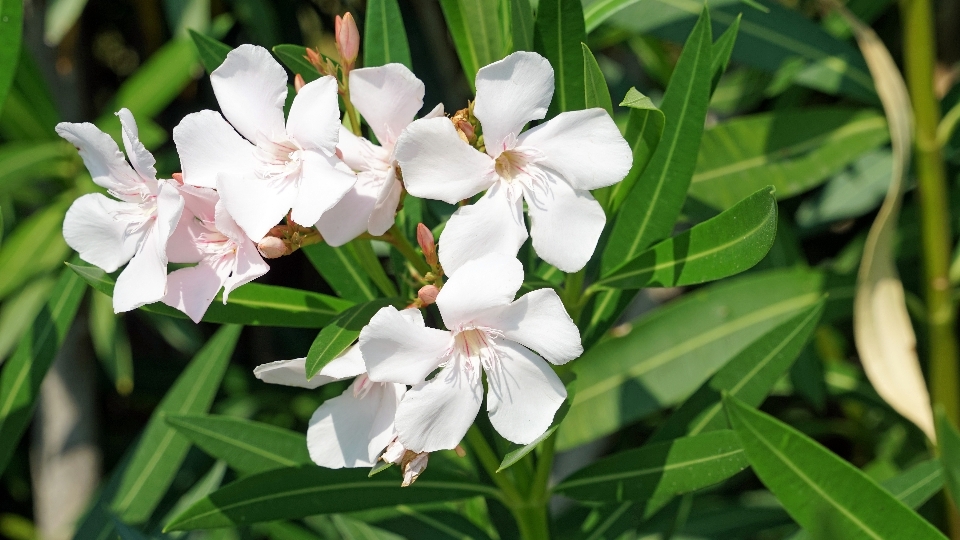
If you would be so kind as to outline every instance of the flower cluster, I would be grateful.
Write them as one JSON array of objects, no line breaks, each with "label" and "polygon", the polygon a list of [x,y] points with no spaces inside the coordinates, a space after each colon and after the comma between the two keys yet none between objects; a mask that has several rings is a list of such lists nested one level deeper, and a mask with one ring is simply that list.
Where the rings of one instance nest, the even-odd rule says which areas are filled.
[{"label": "flower cluster", "polygon": [[[119,111],[126,160],[113,139],[90,124],[59,124],[57,132],[76,146],[95,182],[107,191],[80,197],[65,216],[64,237],[83,259],[111,273],[126,264],[116,281],[113,306],[118,313],[162,301],[199,322],[220,290],[225,304],[231,291],[270,270],[264,259],[288,254],[307,237],[337,246],[363,235],[378,237],[392,229],[399,204],[406,194],[460,205],[443,229],[437,250],[430,230],[421,225],[417,236],[433,276],[408,309],[382,308],[362,330],[357,343],[308,380],[304,358],[261,365],[254,373],[265,382],[311,388],[334,381],[354,379],[345,393],[320,405],[310,421],[307,444],[313,461],[328,468],[372,466],[379,460],[401,465],[408,485],[425,467],[429,452],[456,448],[480,410],[486,377],[488,414],[493,427],[510,442],[528,444],[546,432],[567,392],[548,362],[561,365],[582,354],[579,332],[554,289],[535,290],[515,299],[525,275],[516,255],[528,236],[524,207],[529,218],[533,249],[543,260],[566,272],[580,271],[592,256],[605,222],[605,213],[589,191],[619,182],[631,168],[631,151],[608,114],[601,109],[565,112],[524,132],[526,124],[544,119],[555,88],[551,63],[536,53],[518,52],[481,69],[476,76],[476,99],[469,107],[448,118],[441,104],[415,121],[423,105],[424,85],[402,64],[354,69],[359,38],[350,14],[337,22],[340,65],[313,53],[307,57],[323,75],[307,84],[299,73],[286,119],[287,73],[265,49],[247,44],[234,49],[210,77],[221,112],[207,110],[187,115],[172,132],[183,172],[158,180],[153,156],[139,143],[136,123],[128,110]],[[435,302],[446,330],[428,327],[420,308]],[[358,112],[377,141],[360,136]],[[337,96],[344,97],[348,111],[342,123]],[[168,262],[182,265],[168,274]]]}]

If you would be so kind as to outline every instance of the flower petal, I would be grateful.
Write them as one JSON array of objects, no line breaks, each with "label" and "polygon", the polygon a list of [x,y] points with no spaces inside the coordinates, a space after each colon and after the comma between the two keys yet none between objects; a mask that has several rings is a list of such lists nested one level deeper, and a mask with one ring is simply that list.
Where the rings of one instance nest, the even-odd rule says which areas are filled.
[{"label": "flower petal", "polygon": [[289,211],[297,197],[298,190],[295,182],[284,178],[278,179],[261,179],[249,174],[230,176],[222,174],[217,183],[217,190],[227,210],[236,222],[254,242],[259,242],[273,226],[277,224]]},{"label": "flower petal", "polygon": [[583,352],[579,330],[568,314],[556,292],[552,289],[540,289],[526,294],[502,309],[491,310],[475,320],[482,325],[502,331],[504,338],[521,344],[535,351],[549,361],[559,365],[579,357]]},{"label": "flower petal", "polygon": [[476,417],[482,402],[482,390],[479,367],[467,371],[459,358],[450,362],[431,380],[416,385],[405,394],[396,413],[396,427],[400,442],[409,450],[415,452],[429,452],[455,448],[463,438]]},{"label": "flower petal", "polygon": [[487,407],[490,421],[499,434],[510,441],[519,444],[527,444],[532,442],[549,428],[557,411],[567,395],[565,387],[559,378],[545,361],[520,345],[505,340],[498,343],[499,360],[494,371],[486,371],[488,384]]},{"label": "flower petal", "polygon": [[187,315],[194,323],[199,323],[222,286],[228,275],[228,271],[222,268],[215,267],[208,261],[204,261],[195,266],[176,270],[167,276],[166,293],[162,299],[163,303],[177,309]]},{"label": "flower petal", "polygon": [[321,369],[317,376],[322,376],[330,378],[332,380],[340,380],[360,375],[366,372],[366,367],[358,344],[354,344],[338,357],[331,361]]},{"label": "flower petal", "polygon": [[381,147],[374,144],[365,138],[357,136],[341,125],[339,132],[339,140],[337,146],[337,154],[349,168],[355,171],[374,171],[379,172],[390,167],[392,160],[390,153]]},{"label": "flower petal", "polygon": [[365,327],[360,331],[359,344],[371,380],[379,382],[392,382],[413,385],[421,382],[442,362],[442,358],[450,347],[452,340],[449,332],[425,327],[422,318],[415,321],[390,305],[379,310]]},{"label": "flower petal", "polygon": [[58,135],[67,140],[77,148],[81,157],[93,180],[96,184],[110,191],[121,194],[133,194],[138,193],[144,188],[144,180],[130,167],[113,138],[92,124],[88,123],[60,123],[55,128]]},{"label": "flower petal", "polygon": [[371,235],[378,236],[385,234],[395,223],[395,219],[403,188],[402,184],[396,179],[395,169],[391,168],[382,184],[374,207],[370,215],[368,222],[368,231]]},{"label": "flower petal", "polygon": [[238,132],[251,142],[256,142],[260,133],[269,138],[282,136],[285,132],[283,111],[287,90],[287,75],[283,67],[262,47],[245,44],[232,50],[221,65],[210,74],[210,81],[224,117],[229,121]]},{"label": "flower petal", "polygon": [[310,227],[317,223],[324,212],[328,210],[341,200],[349,190],[353,188],[357,180],[356,174],[352,172],[336,157],[329,157],[320,151],[304,151],[303,156],[302,172],[299,180],[298,194],[292,206],[291,219],[302,226]]},{"label": "flower petal", "polygon": [[546,176],[546,186],[538,189],[532,193],[528,191],[524,193],[531,222],[530,233],[535,251],[544,260],[566,273],[576,272],[583,268],[592,256],[604,226],[606,218],[601,206],[588,191],[576,190],[558,176],[544,169]]},{"label": "flower petal", "polygon": [[403,129],[413,121],[415,115],[423,107],[424,84],[406,67],[396,62],[382,66],[357,69],[350,72],[349,77],[351,101],[372,129],[379,143],[386,148],[392,148]]},{"label": "flower petal", "polygon": [[215,189],[218,175],[223,174],[228,176],[253,175],[258,163],[254,152],[256,147],[238,134],[218,112],[205,110],[187,115],[173,130],[173,137],[180,159],[185,184]]},{"label": "flower petal", "polygon": [[231,275],[224,283],[223,303],[226,304],[228,299],[229,293],[241,286],[262,276],[268,272],[270,268],[263,259],[255,245],[251,241],[247,240],[238,246],[234,261]]},{"label": "flower petal", "polygon": [[142,231],[127,234],[129,223],[114,218],[117,213],[138,211],[138,206],[133,203],[116,201],[98,193],[80,196],[67,211],[63,225],[63,235],[68,245],[80,254],[81,259],[98,267],[107,272],[112,272],[130,260],[136,252],[145,235]]},{"label": "flower petal", "polygon": [[462,324],[470,323],[476,316],[489,309],[506,306],[511,303],[522,284],[524,275],[522,265],[515,257],[495,253],[470,261],[459,268],[456,275],[452,276],[441,289],[436,301],[446,327],[452,330]]},{"label": "flower petal", "polygon": [[445,113],[444,107],[443,103],[438,103],[435,107],[422,117],[422,118],[426,119],[440,117],[444,117]]},{"label": "flower petal", "polygon": [[217,191],[211,188],[200,187],[189,185],[176,186],[181,195],[184,199],[184,208],[194,216],[204,221],[215,222],[216,208],[220,199]]},{"label": "flower petal", "polygon": [[331,382],[357,376],[365,372],[365,367],[358,347],[354,345],[340,356],[329,363],[317,374],[311,380],[306,378],[305,358],[277,361],[261,365],[254,369],[254,373],[257,378],[271,384],[275,384],[313,389]]},{"label": "flower petal", "polygon": [[488,188],[495,181],[494,162],[490,157],[478,151],[460,139],[451,121],[446,118],[420,119],[412,123],[403,131],[396,144],[395,157],[401,166],[404,185],[410,194],[422,198],[441,200],[451,204],[470,197]]},{"label": "flower petal", "polygon": [[455,274],[459,268],[469,261],[489,253],[498,253],[512,257],[516,256],[527,236],[527,232],[523,217],[522,199],[512,200],[508,190],[499,182],[488,190],[486,194],[472,205],[459,207],[450,218],[441,235],[439,245],[439,259],[445,273],[451,275]]},{"label": "flower petal", "polygon": [[167,254],[168,262],[175,263],[198,263],[203,259],[203,255],[198,246],[202,235],[209,232],[197,219],[189,209],[185,208],[180,221],[167,242]]},{"label": "flower petal", "polygon": [[558,172],[573,187],[580,190],[593,190],[614,184],[622,180],[628,173],[632,164],[632,151],[609,115],[602,108],[564,112],[547,122],[531,129],[519,137],[518,145],[533,147],[543,153],[545,158],[542,163]]},{"label": "flower petal", "polygon": [[383,180],[378,172],[366,171],[358,173],[356,185],[345,194],[343,198],[334,206],[322,214],[316,225],[326,243],[334,247],[340,246],[346,243],[367,231],[369,218],[377,202],[377,195]]},{"label": "flower petal", "polygon": [[487,153],[495,158],[511,143],[511,139],[519,134],[525,124],[545,117],[554,92],[554,71],[548,60],[536,53],[520,51],[512,54],[479,70],[476,77],[476,99],[473,112],[481,124]]},{"label": "flower petal", "polygon": [[122,139],[126,152],[128,158],[133,167],[142,178],[152,180],[156,180],[155,158],[144,146],[139,140],[137,124],[131,112],[127,108],[123,108],[116,113],[121,122],[122,132]]},{"label": "flower petal", "polygon": [[333,153],[337,145],[340,120],[336,79],[331,76],[324,76],[304,86],[295,97],[291,106],[286,127],[287,133],[305,149],[322,150]]}]

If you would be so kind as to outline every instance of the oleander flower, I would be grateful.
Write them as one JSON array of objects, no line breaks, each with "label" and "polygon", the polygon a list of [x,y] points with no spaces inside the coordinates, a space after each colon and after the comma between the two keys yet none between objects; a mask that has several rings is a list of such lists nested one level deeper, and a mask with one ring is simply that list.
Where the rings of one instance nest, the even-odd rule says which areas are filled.
[{"label": "oleander flower", "polygon": [[407,191],[414,196],[456,203],[487,190],[477,203],[459,208],[448,221],[440,240],[439,259],[446,273],[453,274],[470,259],[492,252],[515,256],[528,235],[522,212],[525,200],[530,218],[530,234],[535,251],[542,259],[567,273],[581,270],[592,255],[605,223],[605,213],[589,191],[617,183],[627,175],[632,162],[632,151],[608,114],[599,108],[564,113],[521,134],[525,123],[544,118],[554,92],[554,71],[547,60],[534,52],[516,52],[479,70],[477,74],[474,113],[481,126],[485,153],[477,150],[461,139],[449,119],[420,119],[411,124],[397,142],[396,153]]},{"label": "oleander flower", "polygon": [[[523,267],[517,259],[493,252],[463,265],[440,290],[436,303],[448,331],[427,328],[421,319],[412,320],[391,307],[382,308],[361,331],[359,345],[371,380],[414,385],[405,395],[397,410],[396,423],[399,440],[407,450],[420,453],[455,448],[474,421],[482,401],[481,370],[487,375],[487,407],[490,421],[499,433],[512,442],[528,444],[546,431],[567,394],[564,385],[544,359],[555,364],[566,363],[583,353],[579,333],[554,290],[548,288],[535,291],[513,300],[523,281]],[[431,379],[421,382],[437,368],[442,368]]]},{"label": "oleander flower", "polygon": [[228,212],[252,240],[258,241],[289,212],[292,220],[302,226],[311,227],[353,187],[357,177],[336,155],[339,121],[336,80],[330,76],[322,77],[304,86],[293,100],[288,119],[284,122],[283,107],[287,93],[287,73],[267,50],[257,46],[241,45],[229,53],[223,64],[211,73],[211,83],[223,114],[208,110],[187,115],[174,130],[173,135],[181,161],[185,184],[217,189]]},{"label": "oleander flower", "polygon": [[[379,145],[340,127],[338,150],[344,162],[357,173],[357,184],[333,207],[322,215],[316,226],[328,244],[338,247],[365,232],[375,236],[383,235],[393,224],[403,188],[397,177],[394,150],[396,140],[423,105],[424,85],[411,71],[400,63],[377,67],[357,69],[349,73],[350,99],[375,134]],[[443,107],[440,103],[427,117],[443,116]]]},{"label": "oleander flower", "polygon": [[180,191],[185,201],[185,209],[180,221],[170,239],[167,246],[169,261],[175,263],[198,263],[194,266],[176,270],[167,277],[167,293],[161,301],[187,314],[194,322],[199,322],[219,291],[223,288],[223,304],[227,303],[229,292],[265,274],[269,269],[255,245],[244,233],[228,213],[217,192],[213,189],[190,186],[181,186]]},{"label": "oleander flower", "polygon": [[117,114],[121,123],[121,133],[129,164],[111,137],[90,123],[61,123],[56,126],[56,132],[77,147],[82,158],[95,183],[104,188],[113,198],[97,193],[84,195],[73,202],[64,219],[63,234],[68,245],[79,253],[80,258],[110,273],[127,264],[116,280],[113,299],[115,313],[125,312],[160,300],[165,294],[167,279],[167,242],[180,218],[184,202],[172,180],[157,180],[154,157],[139,141],[136,121],[128,109],[121,109]]}]

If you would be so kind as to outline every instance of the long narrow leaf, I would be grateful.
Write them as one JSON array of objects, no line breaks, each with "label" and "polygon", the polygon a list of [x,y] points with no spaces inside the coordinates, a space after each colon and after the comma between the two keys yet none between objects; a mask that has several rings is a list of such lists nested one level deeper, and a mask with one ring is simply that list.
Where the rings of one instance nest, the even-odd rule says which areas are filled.
[{"label": "long narrow leaf", "polygon": [[20,56],[21,38],[23,27],[23,2],[19,0],[0,0],[0,107],[2,107],[14,78]]},{"label": "long narrow leaf", "polygon": [[306,359],[306,375],[308,379],[313,377],[327,364],[342,354],[358,337],[362,329],[381,308],[392,303],[392,299],[379,299],[355,306],[345,311],[321,330],[309,349]]},{"label": "long narrow leaf", "polygon": [[411,57],[405,29],[397,0],[370,0],[367,4],[366,18],[364,28],[363,61],[364,67],[374,67],[392,63],[400,63],[412,69]]},{"label": "long narrow leaf", "polygon": [[580,0],[541,0],[538,5],[534,33],[535,50],[549,60],[554,70],[555,86],[554,95],[547,114],[548,118],[561,112],[584,109],[584,85],[583,52],[580,44],[586,40],[582,6]]}]

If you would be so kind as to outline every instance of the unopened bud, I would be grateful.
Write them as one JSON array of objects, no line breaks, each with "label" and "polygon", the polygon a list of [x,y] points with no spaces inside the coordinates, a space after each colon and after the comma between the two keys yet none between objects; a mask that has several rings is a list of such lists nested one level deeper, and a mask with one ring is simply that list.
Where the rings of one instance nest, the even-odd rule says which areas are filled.
[{"label": "unopened bud", "polygon": [[294,87],[296,92],[299,93],[302,88],[307,84],[301,74],[297,73],[294,80]]},{"label": "unopened bud", "polygon": [[435,285],[426,285],[419,289],[418,294],[418,298],[421,302],[423,306],[434,304],[436,300],[439,290]]},{"label": "unopened bud", "polygon": [[459,120],[456,126],[458,131],[466,138],[468,143],[469,143],[475,139],[476,135],[474,127],[467,121]]},{"label": "unopened bud", "polygon": [[177,173],[173,173],[171,178],[179,184],[182,185],[184,184],[183,174],[179,172]]},{"label": "unopened bud", "polygon": [[323,60],[319,53],[315,50],[310,48],[306,48],[305,56],[309,63],[315,67],[319,71],[321,71],[321,67],[323,63]]},{"label": "unopened bud", "polygon": [[466,456],[466,451],[461,445],[457,445],[454,449],[454,450],[458,457],[462,458]]},{"label": "unopened bud", "polygon": [[360,35],[355,21],[351,13],[347,12],[343,17],[337,16],[335,19],[335,36],[337,49],[340,54],[342,65],[348,70],[352,67],[358,55],[360,42]]},{"label": "unopened bud", "polygon": [[428,464],[429,452],[423,452],[418,454],[407,450],[401,466],[403,477],[402,487],[407,487],[416,481],[416,480],[426,468]]},{"label": "unopened bud", "polygon": [[431,230],[422,223],[419,223],[417,227],[417,241],[421,249],[428,264],[432,267],[437,265],[437,257],[435,240]]},{"label": "unopened bud", "polygon": [[283,256],[289,254],[289,249],[285,242],[281,238],[269,236],[261,240],[257,247],[260,253],[264,258],[271,259],[278,258]]}]

